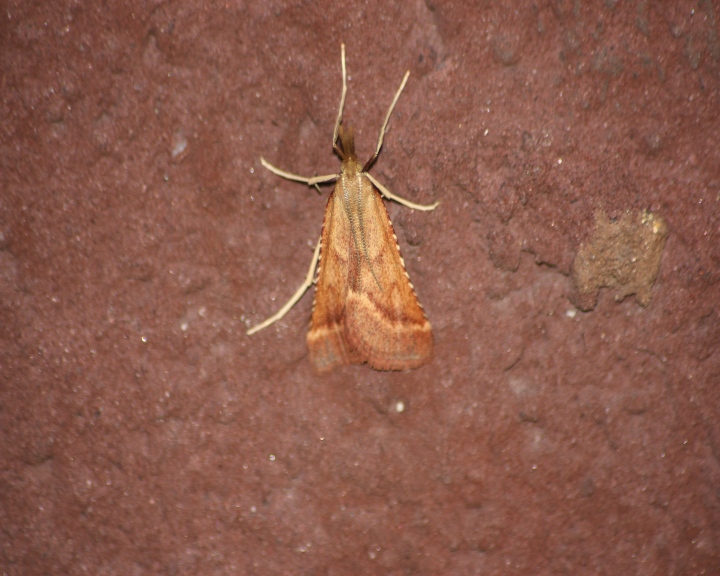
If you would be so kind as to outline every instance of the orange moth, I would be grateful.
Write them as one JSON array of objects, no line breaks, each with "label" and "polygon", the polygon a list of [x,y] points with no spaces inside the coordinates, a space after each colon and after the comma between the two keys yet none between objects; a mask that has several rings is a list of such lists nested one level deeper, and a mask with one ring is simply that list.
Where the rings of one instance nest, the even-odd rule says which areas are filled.
[{"label": "orange moth", "polygon": [[262,165],[278,176],[312,186],[324,183],[337,182],[326,207],[322,231],[306,279],[289,301],[273,316],[247,331],[249,335],[261,330],[283,317],[312,284],[317,284],[311,322],[307,337],[310,359],[318,373],[328,372],[340,365],[367,363],[377,370],[404,370],[418,367],[428,362],[432,355],[433,339],[431,328],[407,274],[394,231],[381,195],[416,210],[432,211],[439,203],[419,205],[394,195],[368,173],[380,153],[389,118],[409,76],[407,71],[394,97],[381,128],[375,153],[363,166],[355,154],[353,129],[342,124],[342,115],[347,91],[345,47],[342,43],[342,96],[333,134],[333,148],[342,161],[340,173],[307,178],[280,170],[261,158]]}]

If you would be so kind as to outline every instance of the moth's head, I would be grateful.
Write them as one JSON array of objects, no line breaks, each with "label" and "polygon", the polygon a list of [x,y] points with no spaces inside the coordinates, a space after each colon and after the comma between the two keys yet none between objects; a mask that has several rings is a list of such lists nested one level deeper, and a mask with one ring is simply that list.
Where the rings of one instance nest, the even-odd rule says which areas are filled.
[{"label": "moth's head", "polygon": [[347,126],[347,128],[341,123],[338,130],[338,148],[343,162],[350,160],[356,160],[354,140],[354,131],[351,126]]},{"label": "moth's head", "polygon": [[341,173],[352,178],[357,173],[362,172],[362,166],[358,160],[355,153],[354,140],[354,131],[349,125],[346,129],[341,123],[338,130],[338,144],[336,148],[342,160]]}]

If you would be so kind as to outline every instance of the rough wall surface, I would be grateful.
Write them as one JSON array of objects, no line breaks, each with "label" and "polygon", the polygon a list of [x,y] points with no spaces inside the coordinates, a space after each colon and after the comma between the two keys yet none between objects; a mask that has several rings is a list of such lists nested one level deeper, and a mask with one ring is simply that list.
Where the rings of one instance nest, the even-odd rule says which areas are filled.
[{"label": "rough wall surface", "polygon": [[[0,574],[717,574],[720,563],[720,97],[720,7],[717,2],[568,1],[513,2],[134,2],[14,2],[3,3],[0,45]],[[282,168],[305,175],[333,173],[339,165],[330,142],[340,93],[340,42],[347,43],[349,83],[346,117],[356,126],[360,158],[370,156],[383,116],[405,69],[412,71],[372,173],[392,191],[417,202],[443,201],[435,212],[423,213],[388,204],[410,276],[435,330],[434,363],[408,373],[382,373],[355,365],[318,378],[309,365],[304,339],[312,301],[309,293],[282,321],[250,338],[244,330],[275,312],[303,280],[318,236],[327,195],[278,178],[260,167],[261,154]],[[654,213],[667,225],[667,240],[646,308],[603,287],[588,312],[578,310],[571,268],[580,246],[591,236],[599,211],[613,223],[629,211]]]}]

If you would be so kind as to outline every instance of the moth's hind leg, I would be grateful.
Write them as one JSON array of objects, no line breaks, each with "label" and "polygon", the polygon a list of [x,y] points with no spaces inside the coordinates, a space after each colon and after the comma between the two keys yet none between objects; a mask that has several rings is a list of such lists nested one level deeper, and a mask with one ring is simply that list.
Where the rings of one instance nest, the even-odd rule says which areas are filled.
[{"label": "moth's hind leg", "polygon": [[309,270],[305,279],[301,286],[284,306],[274,315],[257,325],[247,330],[247,334],[251,335],[269,326],[283,317],[295,304],[303,296],[305,292],[315,281],[315,273],[320,252],[321,243],[321,239],[319,239],[316,246]]}]

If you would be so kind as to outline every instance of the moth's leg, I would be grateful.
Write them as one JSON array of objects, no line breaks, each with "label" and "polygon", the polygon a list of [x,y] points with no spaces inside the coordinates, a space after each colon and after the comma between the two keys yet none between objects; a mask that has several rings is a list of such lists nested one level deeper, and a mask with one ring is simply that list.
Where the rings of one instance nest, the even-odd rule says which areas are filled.
[{"label": "moth's leg", "polygon": [[408,70],[405,74],[400,86],[395,95],[386,115],[386,116],[380,131],[376,150],[373,156],[368,160],[363,168],[363,172],[366,172],[370,168],[377,158],[382,146],[387,125],[392,112],[408,79],[410,73]]},{"label": "moth's leg", "polygon": [[329,175],[317,176],[308,178],[284,171],[275,167],[261,157],[261,162],[263,166],[273,173],[279,176],[290,180],[304,183],[310,186],[333,181],[337,179],[340,175]]},{"label": "moth's leg", "polygon": [[319,239],[317,243],[308,273],[303,283],[300,287],[285,305],[275,314],[261,323],[247,330],[247,335],[251,335],[267,327],[282,318],[297,302],[311,285],[315,283],[315,272],[320,253],[321,239]]},{"label": "moth's leg", "polygon": [[379,182],[369,173],[364,173],[376,188],[380,191],[382,195],[391,200],[393,200],[412,209],[423,211],[430,211],[435,209],[441,202],[437,201],[432,204],[428,205],[417,204],[393,194],[384,186]]},{"label": "moth's leg", "polygon": [[333,148],[340,157],[344,157],[338,146],[337,141],[340,123],[341,123],[343,110],[347,91],[346,71],[345,52],[345,47],[344,43],[341,43],[341,55],[342,77],[342,91],[340,104],[338,114],[335,125],[333,137]]},{"label": "moth's leg", "polygon": [[326,175],[313,177],[308,180],[308,185],[312,186],[314,185],[317,189],[317,184],[322,183],[326,183],[331,182],[337,180],[340,176],[340,174],[332,174],[330,175]]}]

